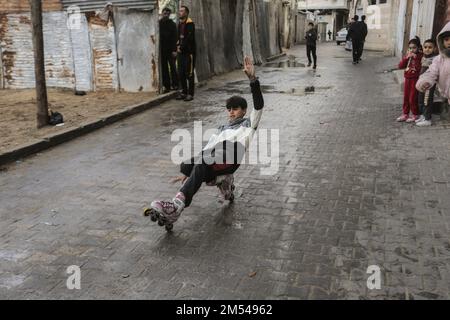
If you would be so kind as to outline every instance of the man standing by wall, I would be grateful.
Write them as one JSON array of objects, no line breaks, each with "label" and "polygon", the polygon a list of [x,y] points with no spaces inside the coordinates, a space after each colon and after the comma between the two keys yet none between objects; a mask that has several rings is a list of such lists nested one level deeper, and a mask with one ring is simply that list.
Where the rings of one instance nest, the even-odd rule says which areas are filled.
[{"label": "man standing by wall", "polygon": [[178,66],[179,76],[182,88],[182,91],[177,100],[192,101],[194,96],[195,76],[194,78],[196,48],[195,33],[195,24],[189,17],[189,10],[186,6],[182,6],[179,12],[180,23],[178,27],[178,33],[179,37],[178,44]]},{"label": "man standing by wall", "polygon": [[175,22],[170,19],[171,10],[169,8],[165,8],[162,12],[163,16],[160,21],[160,33],[161,53],[162,73],[162,77],[164,89],[164,93],[168,93],[171,89],[178,90],[178,78],[176,68],[177,44],[177,27]]},{"label": "man standing by wall", "polygon": [[307,43],[307,51],[308,63],[308,67],[310,67],[312,63],[311,55],[311,53],[314,60],[314,64],[313,69],[315,70],[317,67],[317,56],[316,52],[317,44],[317,38],[318,38],[317,34],[317,30],[314,25],[311,21],[308,25],[308,30],[307,30],[305,38]]}]

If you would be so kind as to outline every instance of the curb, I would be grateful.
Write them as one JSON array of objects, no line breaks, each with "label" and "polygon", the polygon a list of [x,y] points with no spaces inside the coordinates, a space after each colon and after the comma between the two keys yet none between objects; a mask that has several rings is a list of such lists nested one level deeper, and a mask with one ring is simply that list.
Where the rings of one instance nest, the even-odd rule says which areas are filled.
[{"label": "curb", "polygon": [[288,54],[285,52],[283,52],[283,53],[276,55],[266,58],[266,62],[269,62],[285,56]]},{"label": "curb", "polygon": [[4,165],[29,156],[74,139],[124,119],[152,108],[172,99],[177,96],[178,92],[172,92],[143,103],[131,106],[122,111],[105,116],[97,120],[86,122],[77,127],[61,131],[41,139],[36,142],[28,143],[14,149],[6,151],[6,152],[0,155],[0,165]]}]

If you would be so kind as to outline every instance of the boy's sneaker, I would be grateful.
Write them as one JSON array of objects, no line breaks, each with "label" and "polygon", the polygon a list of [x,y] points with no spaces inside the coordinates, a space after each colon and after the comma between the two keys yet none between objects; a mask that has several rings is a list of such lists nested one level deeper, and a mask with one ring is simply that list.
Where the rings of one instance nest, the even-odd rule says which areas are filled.
[{"label": "boy's sneaker", "polygon": [[194,100],[193,96],[189,95],[187,95],[184,100],[185,101],[187,102],[192,101]]},{"label": "boy's sneaker", "polygon": [[417,119],[418,121],[418,116],[413,115],[409,117],[406,121],[406,123],[415,123],[416,121]]},{"label": "boy's sneaker", "polygon": [[395,120],[398,122],[404,122],[408,120],[408,115],[404,114],[402,115]]},{"label": "boy's sneaker", "polygon": [[151,207],[154,210],[159,214],[163,221],[167,224],[174,224],[179,218],[181,214],[185,207],[185,198],[184,194],[180,192],[176,196],[172,201],[156,201],[152,202]]},{"label": "boy's sneaker", "polygon": [[417,123],[421,122],[425,120],[425,116],[423,115],[422,115],[414,122]]},{"label": "boy's sneaker", "polygon": [[432,126],[432,122],[429,120],[424,120],[415,124],[419,127],[427,127]]}]

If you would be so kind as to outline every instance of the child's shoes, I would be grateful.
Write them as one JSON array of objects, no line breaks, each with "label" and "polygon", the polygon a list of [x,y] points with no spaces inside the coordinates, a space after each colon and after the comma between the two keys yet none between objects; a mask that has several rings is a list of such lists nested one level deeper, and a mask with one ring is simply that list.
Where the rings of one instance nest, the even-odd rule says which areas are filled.
[{"label": "child's shoes", "polygon": [[404,114],[402,115],[395,120],[398,122],[404,122],[408,120],[408,115]]},{"label": "child's shoes", "polygon": [[418,121],[419,117],[415,115],[413,115],[409,117],[406,121],[406,123],[415,123],[417,119]]},{"label": "child's shoes", "polygon": [[157,212],[161,217],[163,221],[167,224],[174,224],[179,218],[181,214],[185,207],[185,198],[184,194],[180,192],[176,196],[172,201],[155,201],[151,204],[151,208]]}]

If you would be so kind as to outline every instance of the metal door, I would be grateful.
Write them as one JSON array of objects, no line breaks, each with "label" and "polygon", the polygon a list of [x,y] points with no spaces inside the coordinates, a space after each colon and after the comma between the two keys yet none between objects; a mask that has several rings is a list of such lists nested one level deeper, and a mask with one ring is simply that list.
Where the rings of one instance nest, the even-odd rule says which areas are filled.
[{"label": "metal door", "polygon": [[158,90],[158,69],[157,64],[158,58],[156,52],[156,36],[157,12],[142,11],[120,8],[115,8],[114,15],[118,61],[119,84],[121,89],[130,92],[150,92]]}]

